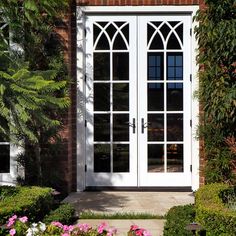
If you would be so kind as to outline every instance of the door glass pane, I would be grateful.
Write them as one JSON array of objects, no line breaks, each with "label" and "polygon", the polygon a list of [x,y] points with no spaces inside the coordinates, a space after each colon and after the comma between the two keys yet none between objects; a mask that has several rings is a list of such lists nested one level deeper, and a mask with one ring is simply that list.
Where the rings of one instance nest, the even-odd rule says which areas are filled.
[{"label": "door glass pane", "polygon": [[94,147],[94,172],[109,172],[111,171],[110,156],[110,144],[95,144]]},{"label": "door glass pane", "polygon": [[94,53],[94,80],[110,80],[110,54],[108,53]]},{"label": "door glass pane", "polygon": [[1,152],[0,157],[0,173],[9,173],[10,171],[10,145],[0,144],[0,154]]},{"label": "door glass pane", "polygon": [[94,83],[94,111],[110,111],[110,84],[104,83]]},{"label": "door glass pane", "polygon": [[148,53],[148,80],[163,80],[163,53]]},{"label": "door glass pane", "polygon": [[113,111],[128,111],[129,109],[129,84],[127,83],[115,83],[117,84],[113,84]]},{"label": "door glass pane", "polygon": [[167,56],[167,80],[183,80],[183,57],[182,53],[168,53]]},{"label": "door glass pane", "polygon": [[163,111],[164,107],[164,84],[162,83],[148,83],[148,92],[147,90],[148,96],[148,111]]},{"label": "door glass pane", "polygon": [[182,111],[183,109],[183,83],[167,83],[167,110],[170,111]]},{"label": "door glass pane", "polygon": [[109,38],[108,39],[105,33],[102,33],[99,39],[98,40],[96,47],[96,50],[108,50],[110,49]]},{"label": "door glass pane", "polygon": [[129,53],[123,52],[121,53],[113,53],[113,80],[129,80]]},{"label": "door glass pane", "polygon": [[129,144],[114,144],[113,147],[113,172],[129,172]]},{"label": "door glass pane", "polygon": [[167,172],[183,172],[183,144],[168,144],[167,147]]},{"label": "door glass pane", "polygon": [[164,141],[164,115],[162,114],[148,114],[148,141]]},{"label": "door glass pane", "polygon": [[110,114],[94,114],[94,141],[110,141]]},{"label": "door glass pane", "polygon": [[148,144],[148,172],[164,172],[164,145],[160,144]]},{"label": "door glass pane", "polygon": [[129,141],[129,115],[127,114],[113,114],[113,141]]},{"label": "door glass pane", "polygon": [[183,141],[183,114],[167,114],[167,141]]}]

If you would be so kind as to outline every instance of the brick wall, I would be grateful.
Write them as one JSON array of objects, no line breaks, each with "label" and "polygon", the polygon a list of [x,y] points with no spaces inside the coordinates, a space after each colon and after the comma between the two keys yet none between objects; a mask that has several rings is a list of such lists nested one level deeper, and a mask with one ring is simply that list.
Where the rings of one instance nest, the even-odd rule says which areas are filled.
[{"label": "brick wall", "polygon": [[[71,106],[68,112],[67,120],[68,124],[67,128],[64,132],[64,135],[67,136],[67,143],[68,155],[64,156],[64,160],[62,164],[64,167],[65,180],[67,183],[67,192],[76,191],[76,182],[77,178],[76,167],[76,106],[76,18],[75,14],[76,10],[76,6],[83,5],[97,6],[101,5],[106,6],[114,6],[133,5],[133,6],[144,5],[200,5],[200,7],[204,7],[204,0],[90,0],[71,0],[70,9],[66,23],[67,27],[61,30],[61,34],[65,40],[66,50],[66,58],[71,78],[70,90]],[[204,178],[202,170],[204,163],[204,149],[203,142],[200,142],[200,169],[201,167],[200,176],[200,185],[204,184]]]}]

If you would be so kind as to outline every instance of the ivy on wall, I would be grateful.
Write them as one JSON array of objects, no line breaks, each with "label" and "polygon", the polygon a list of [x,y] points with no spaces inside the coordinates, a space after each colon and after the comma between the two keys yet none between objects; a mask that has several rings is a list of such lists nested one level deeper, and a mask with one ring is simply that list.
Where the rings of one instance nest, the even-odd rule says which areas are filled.
[{"label": "ivy on wall", "polygon": [[236,128],[236,0],[205,0],[206,8],[199,10],[195,18],[199,24],[195,31],[199,47],[199,53],[197,59],[200,66],[199,79],[199,89],[198,94],[202,109],[201,122],[199,130],[200,138],[204,139],[206,161],[205,170],[205,179],[207,183],[214,182],[228,182],[232,183],[236,181],[234,174],[236,159],[236,154],[232,148],[235,144]]}]

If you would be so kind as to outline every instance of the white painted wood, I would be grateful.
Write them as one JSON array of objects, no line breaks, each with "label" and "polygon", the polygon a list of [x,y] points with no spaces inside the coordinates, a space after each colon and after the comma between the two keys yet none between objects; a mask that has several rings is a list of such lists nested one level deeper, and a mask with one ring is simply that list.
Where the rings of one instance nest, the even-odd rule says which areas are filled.
[{"label": "white painted wood", "polygon": [[86,145],[85,128],[85,114],[86,110],[85,103],[86,105],[85,92],[85,82],[84,84],[85,76],[85,60],[86,58],[84,34],[85,24],[85,17],[83,11],[79,8],[77,8],[76,16],[77,22],[76,21],[77,27],[77,49],[76,47],[77,53],[77,84],[75,85],[77,88],[77,124],[76,122],[77,128],[77,165],[77,191],[83,191],[85,188],[85,150]]},{"label": "white painted wood", "polygon": [[[94,98],[93,89],[93,52],[94,50],[92,36],[93,38],[93,24],[97,21],[108,21],[112,22],[116,21],[120,21],[129,23],[129,39],[130,43],[128,48],[130,69],[129,70],[129,86],[130,90],[129,105],[130,103],[129,120],[131,124],[134,117],[136,118],[136,94],[137,90],[133,88],[137,88],[136,81],[136,42],[136,37],[135,26],[136,22],[134,16],[86,16],[86,32],[87,30],[86,40],[86,111],[87,128],[86,135],[86,162],[87,166],[86,179],[86,186],[137,186],[137,147],[136,134],[137,133],[133,134],[132,127],[129,128],[130,132],[129,142],[130,154],[130,169],[129,173],[122,173],[124,172],[116,173],[95,173],[93,169],[94,164],[93,159],[93,152],[94,154],[93,145],[98,142],[94,142],[93,137],[94,129],[93,114],[98,113],[108,113],[106,112],[93,112],[93,96]],[[111,84],[113,84],[126,81],[111,81]],[[113,112],[114,114],[119,113],[117,114],[128,113],[126,112]],[[112,88],[111,90],[111,98],[112,96]],[[120,53],[124,50],[119,50]],[[113,53],[113,50],[109,51]],[[112,71],[111,73],[111,79],[112,77]],[[111,139],[112,141],[112,134]],[[112,161],[112,155],[111,158]]]}]

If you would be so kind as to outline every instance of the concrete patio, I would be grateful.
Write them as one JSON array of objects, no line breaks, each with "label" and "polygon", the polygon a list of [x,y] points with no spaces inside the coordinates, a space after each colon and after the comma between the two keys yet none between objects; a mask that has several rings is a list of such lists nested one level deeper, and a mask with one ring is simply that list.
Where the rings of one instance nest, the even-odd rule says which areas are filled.
[{"label": "concrete patio", "polygon": [[[194,203],[194,197],[192,192],[140,192],[108,191],[102,191],[100,192],[82,192],[72,193],[63,201],[71,203],[75,206],[76,211],[78,215],[82,212],[91,212],[101,214],[132,213],[145,213],[159,215],[165,215],[170,208],[174,206],[187,204]],[[165,220],[151,219],[147,220],[143,219],[127,220],[123,220],[121,219],[117,220],[103,219],[105,220],[89,219],[81,219],[78,223],[87,223],[94,227],[98,226],[102,222],[107,222],[109,226],[117,228],[118,231],[117,236],[123,236],[127,235],[129,228],[133,223],[150,231],[153,236],[162,236],[163,232],[164,224]]]},{"label": "concrete patio", "polygon": [[194,197],[192,192],[136,192],[114,191],[102,191],[100,192],[82,192],[72,193],[63,201],[72,203],[75,207],[78,214],[81,212],[87,211],[97,213],[115,214],[116,213],[145,213],[159,215],[165,215],[170,208],[174,206],[187,204],[194,203]]}]

